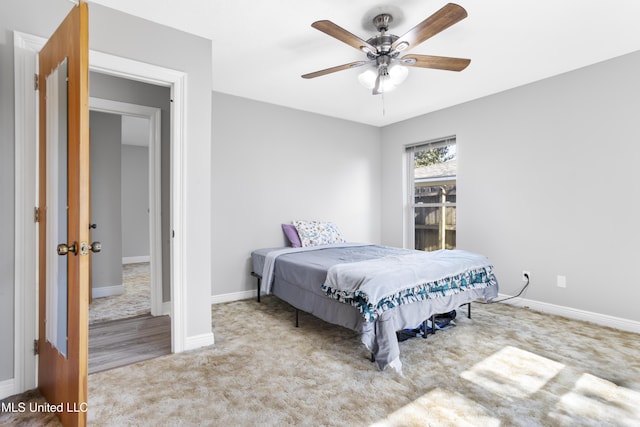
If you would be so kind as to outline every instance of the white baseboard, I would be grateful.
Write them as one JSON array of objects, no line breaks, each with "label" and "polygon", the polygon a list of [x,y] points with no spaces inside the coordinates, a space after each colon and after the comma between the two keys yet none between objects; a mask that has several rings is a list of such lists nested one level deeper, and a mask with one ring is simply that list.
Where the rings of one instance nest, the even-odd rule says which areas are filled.
[{"label": "white baseboard", "polygon": [[253,289],[255,290],[250,290],[244,291],[211,296],[211,305],[216,304],[235,301],[252,298],[257,298],[257,290]]},{"label": "white baseboard", "polygon": [[92,298],[99,298],[118,295],[124,294],[125,288],[123,284],[120,285],[97,287],[92,288]]},{"label": "white baseboard", "polygon": [[[568,318],[585,321],[602,326],[606,326],[621,330],[637,333],[640,333],[640,322],[608,315],[581,310],[569,307],[563,306],[522,298],[515,298],[504,302],[504,303],[522,307],[527,307],[533,310],[556,315]],[[510,296],[500,294],[497,299],[506,298]]]},{"label": "white baseboard", "polygon": [[189,337],[186,337],[184,351],[196,349],[214,344],[214,338],[213,332],[208,333]]},{"label": "white baseboard", "polygon": [[122,263],[123,265],[128,264],[141,263],[150,262],[150,256],[148,255],[146,256],[126,257],[122,257]]},{"label": "white baseboard", "polygon": [[15,386],[15,379],[10,379],[8,380],[0,381],[0,399],[4,399],[5,398],[13,395],[19,393],[19,391],[16,391]]},{"label": "white baseboard", "polygon": [[171,315],[171,302],[169,301],[167,302],[163,302],[162,305],[162,315]]},{"label": "white baseboard", "polygon": [[[514,298],[504,302],[504,303],[521,307],[527,307],[534,310],[573,319],[585,321],[599,325],[636,333],[640,333],[640,322],[608,315],[563,306],[522,298]],[[238,292],[211,296],[211,305],[216,304],[235,301],[257,297],[257,290],[250,290]],[[499,294],[498,299],[510,297],[509,295]]]}]

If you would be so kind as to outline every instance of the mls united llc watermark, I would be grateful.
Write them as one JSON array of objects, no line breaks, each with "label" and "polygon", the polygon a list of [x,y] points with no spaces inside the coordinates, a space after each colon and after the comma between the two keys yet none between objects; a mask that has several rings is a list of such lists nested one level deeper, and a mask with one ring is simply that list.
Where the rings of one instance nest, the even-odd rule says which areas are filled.
[{"label": "mls united llc watermark", "polygon": [[65,402],[57,404],[32,402],[0,402],[1,412],[10,413],[14,413],[37,412],[41,413],[58,412],[87,412],[88,406],[86,402]]}]

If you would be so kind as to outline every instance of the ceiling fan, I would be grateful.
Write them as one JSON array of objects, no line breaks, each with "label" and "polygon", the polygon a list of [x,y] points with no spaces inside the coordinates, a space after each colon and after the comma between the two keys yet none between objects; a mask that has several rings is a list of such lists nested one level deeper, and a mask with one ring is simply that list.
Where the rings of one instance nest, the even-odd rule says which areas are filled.
[{"label": "ceiling fan", "polygon": [[327,19],[314,22],[311,26],[367,54],[367,60],[357,61],[302,75],[302,78],[309,79],[340,71],[373,64],[371,76],[367,77],[365,73],[361,74],[359,78],[364,85],[372,89],[374,95],[380,94],[391,89],[404,80],[407,74],[407,69],[401,66],[428,68],[453,71],[461,71],[469,65],[470,59],[412,54],[400,57],[401,52],[414,47],[458,22],[468,16],[466,10],[457,4],[449,3],[417,25],[400,37],[387,32],[389,24],[393,21],[393,16],[389,13],[380,13],[373,18],[373,24],[380,33],[365,41]]}]

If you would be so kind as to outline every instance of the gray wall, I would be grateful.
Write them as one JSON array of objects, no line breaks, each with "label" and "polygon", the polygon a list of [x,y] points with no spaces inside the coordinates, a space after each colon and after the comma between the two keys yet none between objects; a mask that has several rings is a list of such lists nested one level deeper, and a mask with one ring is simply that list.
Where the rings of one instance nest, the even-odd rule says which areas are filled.
[{"label": "gray wall", "polygon": [[129,145],[122,145],[122,157],[121,161],[122,169],[121,191],[122,243],[122,258],[150,256],[149,215],[149,151],[148,147]]},{"label": "gray wall", "polygon": [[196,339],[195,343],[201,342],[202,337],[209,339],[212,331],[211,327],[210,294],[212,275],[210,260],[212,255],[211,224],[211,105],[212,48],[211,41],[163,26],[92,3],[89,5],[90,23],[90,47],[98,51],[134,59],[141,62],[186,72],[185,103],[187,114],[184,133],[186,137],[183,154],[186,167],[182,172],[184,195],[180,204],[183,214],[184,231],[180,237],[184,240],[184,270],[180,280],[184,288],[184,305],[189,308],[186,313],[185,337]]},{"label": "gray wall", "polygon": [[295,219],[324,220],[334,221],[349,241],[380,242],[380,189],[381,183],[380,132],[378,128],[214,92],[212,98],[213,145],[211,162],[214,206],[211,219],[213,246],[212,268],[215,272],[211,290],[212,295],[230,294],[256,289],[256,284],[250,275],[250,254],[253,249],[285,245],[280,224],[290,222]]},{"label": "gray wall", "polygon": [[[14,243],[14,189],[15,185],[14,176],[14,163],[13,80],[3,76],[13,76],[13,37],[4,27],[3,17],[0,13],[0,195],[2,202],[0,206],[0,235],[5,236],[6,244],[0,245],[0,342],[4,343],[13,342],[14,338]],[[6,379],[13,378],[14,345],[0,345],[0,381]]]},{"label": "gray wall", "polygon": [[122,245],[121,196],[121,119],[119,115],[90,111],[91,152],[91,222],[97,224],[97,228],[92,231],[92,241],[100,241],[102,245],[102,252],[92,255],[92,288],[122,286]]},{"label": "gray wall", "polygon": [[[636,187],[640,177],[637,161],[640,156],[638,113],[640,109],[640,51],[572,72],[383,128],[383,178],[382,241],[392,245],[403,245],[403,145],[456,134],[458,147],[458,247],[486,254],[495,265],[502,292],[513,295],[522,287],[521,276],[523,269],[531,271],[531,285],[525,297],[546,303],[639,321],[640,315],[636,302],[640,294],[635,268],[640,252],[636,239],[640,232],[640,201]],[[566,275],[567,288],[556,287],[556,275]]]},{"label": "gray wall", "polygon": [[[189,337],[200,337],[211,333],[210,305],[208,301],[211,287],[211,227],[211,174],[210,170],[211,136],[211,74],[212,58],[210,41],[125,14],[90,2],[89,7],[90,48],[95,50],[181,71],[187,74],[186,103],[188,117],[185,127],[185,161],[189,166],[184,175],[186,193],[183,200],[185,231],[186,263],[182,280],[187,290],[185,303],[189,308],[186,316],[185,335]],[[0,343],[0,381],[13,378],[13,357],[14,351],[13,344],[14,316],[14,297],[13,268],[15,259],[13,251],[14,173],[14,100],[13,41],[12,32],[16,30],[44,37],[49,37],[73,6],[68,0],[0,1],[0,171],[1,183],[0,230],[7,239],[7,244],[0,247]]]},{"label": "gray wall", "polygon": [[148,185],[148,148],[121,144],[122,140],[122,119],[120,115],[91,111],[90,116],[91,143],[92,205],[92,222],[97,224],[97,228],[92,231],[92,240],[102,242],[102,252],[93,256],[92,284],[93,288],[118,286],[122,285],[122,257],[149,256]]},{"label": "gray wall", "polygon": [[[72,7],[66,0],[39,1],[38,13],[29,13],[37,9],[29,1],[21,2],[0,1],[0,199],[0,233],[6,240],[6,244],[0,246],[0,343],[14,343],[14,266],[15,262],[14,245],[15,204],[14,200],[15,176],[14,161],[14,84],[13,31],[17,30],[25,32],[31,31],[35,33],[35,28],[39,28],[44,34],[51,34]],[[3,344],[0,348],[0,381],[14,377],[14,346]]]},{"label": "gray wall", "polygon": [[153,107],[161,109],[161,203],[162,241],[163,301],[170,301],[170,295],[170,199],[169,195],[170,175],[170,89],[168,88],[93,72],[90,75],[90,95],[93,97]]}]

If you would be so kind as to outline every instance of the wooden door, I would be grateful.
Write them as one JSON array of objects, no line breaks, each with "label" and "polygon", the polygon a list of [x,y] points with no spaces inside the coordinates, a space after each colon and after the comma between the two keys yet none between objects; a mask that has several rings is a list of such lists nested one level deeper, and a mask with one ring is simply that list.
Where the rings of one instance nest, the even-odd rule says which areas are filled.
[{"label": "wooden door", "polygon": [[[65,426],[86,426],[88,354],[88,293],[90,249],[89,240],[89,174],[88,39],[88,5],[82,1],[68,15],[39,53],[39,131],[40,135],[39,166],[39,288],[38,387],[49,403],[56,406],[58,416]],[[56,253],[57,248],[63,255]]]}]

